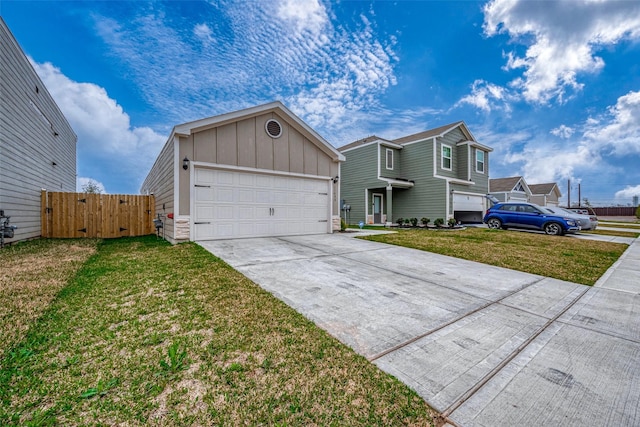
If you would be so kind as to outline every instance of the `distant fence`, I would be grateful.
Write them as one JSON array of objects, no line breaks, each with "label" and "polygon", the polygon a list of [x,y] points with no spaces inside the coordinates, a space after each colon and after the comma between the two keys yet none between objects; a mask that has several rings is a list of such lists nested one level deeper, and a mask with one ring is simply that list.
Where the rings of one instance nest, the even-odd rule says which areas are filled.
[{"label": "distant fence", "polygon": [[79,237],[102,238],[131,237],[152,234],[156,231],[153,224],[154,212],[154,196],[138,195],[109,195],[85,193],[70,193],[41,191],[41,215],[42,237],[55,238],[75,238]]},{"label": "distant fence", "polygon": [[591,209],[593,209],[597,216],[635,216],[636,207],[595,207]]}]

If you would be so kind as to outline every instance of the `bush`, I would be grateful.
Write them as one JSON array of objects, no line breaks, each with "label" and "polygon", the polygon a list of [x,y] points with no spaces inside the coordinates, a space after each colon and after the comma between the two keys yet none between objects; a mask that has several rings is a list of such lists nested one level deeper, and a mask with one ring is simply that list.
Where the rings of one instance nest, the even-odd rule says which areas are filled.
[{"label": "bush", "polygon": [[402,226],[404,223],[404,219],[402,218],[398,218],[396,222],[398,225],[398,226],[402,227]]},{"label": "bush", "polygon": [[430,219],[425,217],[421,218],[421,223],[425,226],[427,226],[430,221]]},{"label": "bush", "polygon": [[434,225],[437,227],[442,227],[444,224],[444,219],[442,218],[438,218],[434,221]]},{"label": "bush", "polygon": [[407,219],[404,219],[404,223],[407,227],[411,222],[412,221],[408,218],[405,218]]},{"label": "bush", "polygon": [[449,227],[453,228],[457,223],[457,220],[454,218],[450,218],[448,221],[448,223]]},{"label": "bush", "polygon": [[341,219],[340,225],[340,229],[341,231],[345,231],[347,227],[347,224],[344,219]]},{"label": "bush", "polygon": [[412,226],[415,227],[416,227],[418,223],[418,219],[416,218],[411,218],[410,221]]}]

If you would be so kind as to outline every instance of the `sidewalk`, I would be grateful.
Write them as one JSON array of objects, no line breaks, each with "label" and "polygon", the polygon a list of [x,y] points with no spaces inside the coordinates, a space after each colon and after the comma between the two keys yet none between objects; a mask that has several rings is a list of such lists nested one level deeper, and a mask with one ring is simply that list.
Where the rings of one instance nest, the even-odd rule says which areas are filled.
[{"label": "sidewalk", "polygon": [[594,287],[599,288],[605,288],[615,290],[640,294],[640,238],[636,239],[616,262],[605,273],[595,284]]}]

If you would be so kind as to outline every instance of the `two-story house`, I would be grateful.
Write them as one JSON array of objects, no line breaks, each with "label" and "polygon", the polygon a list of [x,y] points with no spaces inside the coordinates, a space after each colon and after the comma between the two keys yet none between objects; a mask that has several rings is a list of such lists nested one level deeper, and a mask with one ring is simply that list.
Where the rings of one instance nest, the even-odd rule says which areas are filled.
[{"label": "two-story house", "polygon": [[492,149],[476,141],[463,121],[392,140],[372,136],[346,145],[337,149],[347,158],[341,167],[341,204],[350,206],[350,223],[363,221],[367,224],[392,224],[399,218],[429,218],[432,222],[438,218],[454,218],[462,222],[481,222],[486,206],[489,178],[489,154]]}]

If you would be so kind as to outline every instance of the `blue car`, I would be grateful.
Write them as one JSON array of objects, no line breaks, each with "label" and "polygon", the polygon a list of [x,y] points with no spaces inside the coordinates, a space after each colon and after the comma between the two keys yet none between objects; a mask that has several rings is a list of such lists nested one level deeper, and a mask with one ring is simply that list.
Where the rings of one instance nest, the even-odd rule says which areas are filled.
[{"label": "blue car", "polygon": [[484,217],[483,222],[487,224],[489,228],[496,229],[518,228],[544,231],[547,235],[562,235],[566,233],[573,233],[580,231],[580,227],[576,220],[568,215],[561,215],[552,213],[544,208],[534,204],[522,202],[508,202],[504,203],[497,203],[488,209]]}]

